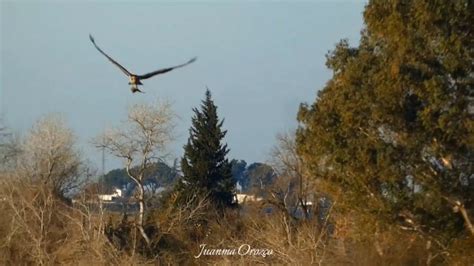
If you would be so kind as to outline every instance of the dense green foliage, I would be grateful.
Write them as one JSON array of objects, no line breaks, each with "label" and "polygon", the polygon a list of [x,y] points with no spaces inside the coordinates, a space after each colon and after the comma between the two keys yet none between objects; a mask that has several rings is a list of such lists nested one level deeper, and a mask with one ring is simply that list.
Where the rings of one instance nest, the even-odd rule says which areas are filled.
[{"label": "dense green foliage", "polygon": [[103,186],[108,188],[112,188],[114,187],[118,188],[122,188],[126,186],[127,184],[132,182],[128,176],[125,169],[121,168],[122,169],[114,169],[110,171],[106,174],[104,175],[99,178],[99,183]]},{"label": "dense green foliage", "polygon": [[245,191],[248,186],[248,179],[245,171],[247,166],[247,162],[244,160],[238,160],[234,159],[229,163],[231,163],[231,167],[232,175],[237,183],[241,185],[242,190]]},{"label": "dense green foliage", "polygon": [[267,188],[273,183],[276,177],[276,174],[272,167],[266,164],[257,162],[249,165],[243,160],[237,160],[233,159],[231,162],[232,168],[232,174],[235,180],[240,184],[242,192],[249,193],[257,193]]},{"label": "dense green foliage", "polygon": [[183,177],[181,182],[178,187],[185,199],[189,199],[195,195],[204,196],[208,196],[212,203],[217,207],[221,209],[233,205],[235,185],[235,181],[232,176],[232,170],[231,165],[226,156],[229,151],[226,144],[221,143],[227,131],[222,130],[223,120],[219,121],[216,106],[211,98],[211,93],[207,89],[205,100],[202,101],[201,110],[194,108],[195,115],[192,119],[192,126],[190,129],[190,136],[187,144],[184,148],[184,156],[181,163]]},{"label": "dense green foliage", "polygon": [[436,234],[447,240],[464,232],[464,222],[461,215],[452,211],[452,202],[457,199],[469,210],[474,209],[474,156],[473,118],[474,114],[473,90],[474,44],[473,32],[474,6],[472,1],[420,1],[393,0],[389,1],[370,1],[364,13],[366,28],[357,47],[349,47],[348,41],[341,41],[327,57],[327,66],[333,70],[333,77],[319,93],[315,103],[310,106],[302,104],[297,118],[301,124],[297,134],[298,149],[312,176],[324,181],[336,191],[342,192],[344,200],[350,203],[350,208],[358,208],[365,212],[379,215],[380,219],[392,222],[401,216],[406,215],[425,232]]},{"label": "dense green foliage", "polygon": [[[152,184],[158,186],[164,187],[172,185],[178,178],[179,174],[175,167],[169,167],[166,163],[163,162],[153,163],[146,172],[146,177],[143,184]],[[99,183],[103,186],[107,188],[123,188],[130,184],[134,186],[135,184],[130,179],[127,174],[125,168],[111,170],[103,176],[99,177]],[[136,171],[136,169],[132,169],[132,172]]]},{"label": "dense green foliage", "polygon": [[249,165],[246,171],[247,180],[247,190],[261,194],[261,192],[267,189],[274,181],[276,177],[276,174],[272,167],[266,164],[262,163],[254,163]]}]

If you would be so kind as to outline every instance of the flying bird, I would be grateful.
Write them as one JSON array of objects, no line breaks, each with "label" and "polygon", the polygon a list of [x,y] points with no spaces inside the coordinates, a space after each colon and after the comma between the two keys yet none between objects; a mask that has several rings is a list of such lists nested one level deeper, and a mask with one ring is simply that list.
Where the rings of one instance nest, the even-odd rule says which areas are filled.
[{"label": "flying bird", "polygon": [[94,38],[90,34],[89,36],[90,40],[98,51],[102,54],[111,62],[119,68],[123,73],[129,77],[129,85],[131,85],[131,89],[132,93],[139,92],[143,93],[138,87],[138,85],[142,85],[141,80],[147,79],[152,77],[156,75],[163,74],[170,71],[174,69],[183,67],[194,62],[198,58],[194,57],[187,62],[183,64],[171,67],[160,69],[143,75],[139,75],[132,73],[108,55],[100,48],[98,46],[95,42]]}]

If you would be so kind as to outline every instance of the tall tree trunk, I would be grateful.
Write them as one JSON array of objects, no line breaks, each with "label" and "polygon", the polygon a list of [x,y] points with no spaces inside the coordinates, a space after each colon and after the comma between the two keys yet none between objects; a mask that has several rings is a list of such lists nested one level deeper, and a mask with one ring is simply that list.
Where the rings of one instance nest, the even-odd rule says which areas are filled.
[{"label": "tall tree trunk", "polygon": [[146,242],[149,247],[150,244],[150,240],[145,231],[143,227],[144,218],[145,206],[144,195],[143,176],[141,175],[137,177],[132,174],[130,170],[132,162],[129,158],[126,168],[127,173],[132,180],[137,184],[139,193],[138,195],[139,211],[138,220],[138,224],[137,226],[142,236]]},{"label": "tall tree trunk", "polygon": [[140,183],[138,186],[139,186],[139,193],[138,197],[139,203],[139,211],[138,228],[141,234],[149,247],[150,244],[150,240],[145,231],[143,226],[144,218],[145,207],[144,196],[144,189],[143,184]]}]

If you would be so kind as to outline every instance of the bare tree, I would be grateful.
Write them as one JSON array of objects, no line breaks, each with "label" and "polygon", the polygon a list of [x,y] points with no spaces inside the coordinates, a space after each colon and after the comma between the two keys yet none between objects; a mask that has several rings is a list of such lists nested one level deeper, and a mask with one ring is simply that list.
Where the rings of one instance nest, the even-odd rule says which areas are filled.
[{"label": "bare tree", "polygon": [[297,153],[295,138],[295,132],[288,132],[277,135],[277,145],[272,150],[272,165],[279,177],[278,179],[282,179],[287,180],[287,187],[293,182],[297,183],[298,189],[297,195],[298,201],[303,210],[306,218],[308,214],[308,190],[310,190],[310,182],[305,178],[306,174],[304,165],[300,157]]},{"label": "bare tree", "polygon": [[[5,217],[2,221],[12,225],[8,235],[0,240],[4,248],[18,251],[20,255],[19,259],[27,262],[31,260],[40,265],[49,264],[53,259],[53,251],[64,233],[63,229],[67,226],[68,222],[59,210],[68,210],[66,194],[81,184],[87,176],[88,170],[74,144],[75,139],[71,130],[66,127],[62,119],[56,115],[49,115],[37,121],[24,138],[18,140],[14,146],[15,150],[14,156],[8,158],[15,160],[14,164],[2,169],[6,171],[0,173],[0,206]],[[11,145],[13,138],[9,137],[7,144]]]},{"label": "bare tree", "polygon": [[150,240],[145,231],[143,225],[145,209],[145,199],[144,180],[146,179],[147,169],[156,162],[163,159],[166,155],[166,146],[172,139],[172,133],[174,126],[173,122],[174,114],[169,103],[158,103],[154,105],[148,104],[138,104],[131,107],[129,111],[128,118],[124,123],[123,127],[108,130],[102,135],[96,138],[95,142],[98,148],[104,148],[113,155],[123,159],[127,173],[131,180],[137,184],[137,198],[139,205],[138,224],[138,228],[142,236],[149,246]]},{"label": "bare tree", "polygon": [[75,137],[71,129],[65,126],[63,119],[57,115],[53,114],[40,119],[29,132],[25,139],[20,142],[19,148],[20,152],[17,158],[17,169],[16,174],[21,178],[26,178],[34,182],[40,182],[50,188],[55,195],[63,199],[67,194],[80,186],[85,181],[88,176],[89,171],[75,146]]}]

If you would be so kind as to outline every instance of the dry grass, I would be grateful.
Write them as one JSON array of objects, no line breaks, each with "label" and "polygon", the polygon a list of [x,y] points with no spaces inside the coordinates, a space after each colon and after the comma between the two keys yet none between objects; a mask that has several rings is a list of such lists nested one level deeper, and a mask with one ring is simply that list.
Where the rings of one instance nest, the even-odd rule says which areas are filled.
[{"label": "dry grass", "polygon": [[[0,264],[7,265],[37,264],[42,265],[58,264],[75,265],[134,265],[153,264],[218,265],[288,264],[301,265],[423,265],[436,264],[467,265],[474,260],[471,250],[474,245],[472,238],[459,239],[444,249],[439,248],[432,240],[412,232],[381,226],[375,218],[359,217],[354,213],[349,216],[342,216],[333,209],[326,221],[288,219],[283,210],[276,209],[270,214],[263,213],[262,204],[248,204],[241,209],[231,210],[223,215],[213,212],[204,199],[196,204],[178,208],[171,203],[166,207],[156,210],[147,217],[147,229],[152,241],[151,248],[146,246],[135,227],[136,220],[132,217],[125,219],[120,215],[114,215],[92,210],[79,202],[73,207],[54,197],[50,190],[43,186],[3,177],[0,188]],[[206,244],[206,248],[237,248],[246,244],[253,248],[272,250],[272,254],[264,257],[260,255],[204,256],[197,258],[202,244]]]}]

